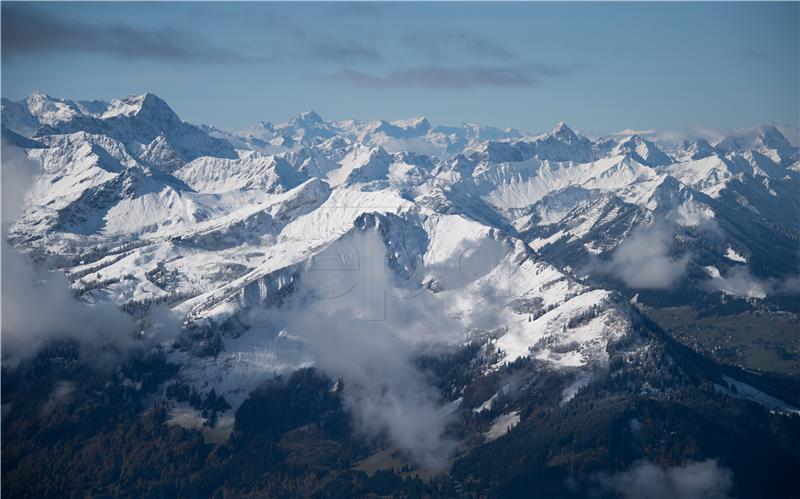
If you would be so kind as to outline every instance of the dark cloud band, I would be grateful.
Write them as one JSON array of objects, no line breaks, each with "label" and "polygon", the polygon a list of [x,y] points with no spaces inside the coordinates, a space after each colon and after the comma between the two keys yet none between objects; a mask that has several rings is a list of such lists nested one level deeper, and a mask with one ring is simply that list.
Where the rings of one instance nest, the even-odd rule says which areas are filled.
[{"label": "dark cloud band", "polygon": [[583,66],[573,65],[526,64],[519,65],[491,66],[476,65],[466,66],[437,66],[429,65],[393,70],[383,74],[372,74],[345,67],[327,78],[333,80],[345,82],[361,87],[374,88],[441,88],[448,89],[482,87],[529,87],[539,85],[545,80],[572,75]]},{"label": "dark cloud band", "polygon": [[145,30],[123,24],[107,25],[97,25],[67,21],[37,9],[22,5],[4,4],[2,10],[2,43],[4,56],[27,55],[37,54],[44,55],[71,52],[101,54],[123,58],[137,58],[173,62],[198,62],[221,63],[244,62],[250,59],[240,54],[217,46],[205,39],[189,33],[171,29]]}]

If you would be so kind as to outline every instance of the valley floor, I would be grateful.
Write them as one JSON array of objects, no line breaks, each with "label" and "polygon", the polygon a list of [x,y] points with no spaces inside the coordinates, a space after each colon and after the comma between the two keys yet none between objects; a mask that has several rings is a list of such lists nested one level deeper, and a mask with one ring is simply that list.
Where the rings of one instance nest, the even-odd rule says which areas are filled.
[{"label": "valley floor", "polygon": [[690,307],[670,307],[664,308],[640,307],[643,312],[655,321],[675,339],[722,364],[734,365],[743,368],[791,376],[800,380],[800,315],[787,312],[750,312],[720,316],[705,316]]}]

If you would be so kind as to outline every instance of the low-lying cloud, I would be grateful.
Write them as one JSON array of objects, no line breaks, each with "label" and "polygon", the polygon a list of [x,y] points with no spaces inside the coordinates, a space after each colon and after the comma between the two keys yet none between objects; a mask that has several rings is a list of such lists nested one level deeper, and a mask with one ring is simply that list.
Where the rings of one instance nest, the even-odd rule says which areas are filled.
[{"label": "low-lying cloud", "polygon": [[[344,402],[359,430],[368,437],[386,436],[396,448],[406,452],[423,468],[439,471],[445,469],[456,444],[445,432],[451,417],[451,412],[414,362],[415,355],[424,347],[445,347],[459,337],[461,329],[458,323],[444,315],[445,308],[428,292],[425,297],[411,296],[396,287],[391,272],[386,266],[386,248],[375,232],[359,233],[335,243],[316,259],[322,266],[312,264],[302,277],[302,286],[293,302],[282,311],[268,313],[268,318],[278,322],[286,331],[303,339],[314,357],[316,366],[329,375],[342,380]],[[339,270],[334,270],[325,262],[339,262]]]},{"label": "low-lying cloud", "polygon": [[800,276],[788,276],[781,279],[763,279],[753,275],[748,267],[738,265],[730,268],[724,275],[715,267],[709,267],[705,269],[710,278],[705,283],[707,289],[714,291],[720,291],[728,295],[761,299],[775,295],[800,295]]},{"label": "low-lying cloud", "polygon": [[39,165],[28,158],[24,151],[3,139],[1,148],[2,156],[0,160],[0,173],[2,181],[2,208],[1,219],[4,241],[6,235],[6,231],[10,224],[18,218],[22,211],[27,193],[40,171]]},{"label": "low-lying cloud", "polygon": [[676,257],[670,256],[670,249],[672,244],[673,230],[665,224],[658,223],[648,227],[641,227],[634,230],[632,234],[615,249],[609,261],[593,261],[585,271],[590,274],[609,275],[621,280],[628,287],[638,289],[670,289],[680,282],[684,275],[690,258],[689,254]]},{"label": "low-lying cloud", "polygon": [[627,470],[613,475],[603,474],[597,476],[596,480],[602,488],[627,499],[723,499],[728,497],[733,484],[733,475],[731,471],[720,466],[717,460],[710,459],[698,462],[689,462],[683,466],[663,468],[646,460],[636,462]]},{"label": "low-lying cloud", "polygon": [[716,268],[710,268],[706,269],[710,278],[706,285],[709,289],[720,291],[730,295],[757,298],[765,298],[767,295],[768,284],[764,281],[753,276],[745,266],[737,266],[730,269],[725,276],[721,275]]},{"label": "low-lying cloud", "polygon": [[[25,196],[38,171],[38,165],[27,158],[23,151],[4,142],[2,148],[2,267],[2,297],[2,363],[11,366],[34,354],[47,343],[56,339],[71,339],[94,345],[114,344],[124,348],[143,343],[134,341],[137,327],[132,317],[124,313],[111,303],[106,302],[90,304],[77,300],[65,276],[60,272],[40,268],[26,255],[20,254],[7,240],[9,226],[22,211]],[[143,334],[144,339],[156,341],[171,337],[179,330],[179,325],[169,312],[154,308],[154,312],[147,319],[147,330]]]},{"label": "low-lying cloud", "polygon": [[113,341],[127,343],[133,339],[134,325],[132,318],[109,303],[85,304],[76,300],[65,277],[60,272],[48,272],[35,268],[30,259],[16,252],[13,247],[4,241],[2,251],[2,343],[4,363],[14,364],[23,358],[30,356],[49,341],[60,338],[76,339],[82,342],[97,344]]}]

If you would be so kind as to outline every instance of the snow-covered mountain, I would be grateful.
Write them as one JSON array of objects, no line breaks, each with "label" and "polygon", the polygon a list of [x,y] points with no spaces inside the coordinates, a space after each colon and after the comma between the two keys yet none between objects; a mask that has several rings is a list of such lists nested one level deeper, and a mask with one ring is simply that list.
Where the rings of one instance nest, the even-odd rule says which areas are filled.
[{"label": "snow-covered mountain", "polygon": [[150,93],[106,102],[100,101],[73,101],[53,98],[44,94],[35,92],[24,101],[14,102],[2,99],[3,127],[30,138],[72,134],[80,132],[108,137],[123,144],[127,152],[146,164],[167,168],[174,167],[201,156],[236,158],[236,152],[228,142],[210,136],[194,126],[182,121],[163,100]]},{"label": "snow-covered mountain", "polygon": [[[454,127],[435,126],[422,117],[399,121],[325,121],[315,112],[302,113],[283,125],[261,122],[245,130],[227,131],[185,123],[158,97],[148,94],[111,101],[71,101],[34,93],[25,101],[1,103],[4,141],[22,148],[42,168],[9,235],[16,248],[65,273],[81,299],[91,303],[111,302],[136,315],[156,304],[167,304],[184,322],[178,351],[187,380],[215,387],[233,401],[247,394],[231,379],[246,379],[253,371],[296,367],[309,361],[297,331],[278,327],[261,316],[306,293],[314,269],[326,260],[345,264],[352,255],[341,248],[361,244],[363,234],[374,234],[390,275],[391,293],[414,296],[420,303],[432,303],[456,329],[457,341],[479,341],[486,373],[524,357],[533,357],[555,368],[583,372],[565,398],[606,364],[622,338],[636,337],[638,314],[621,292],[645,291],[674,298],[676,288],[689,300],[702,291],[764,300],[791,291],[783,282],[800,271],[800,164],[797,151],[776,128],[768,125],[710,142],[701,138],[676,147],[630,133],[590,140],[562,123],[540,135],[468,124]],[[631,279],[629,268],[663,263],[673,274],[661,283]],[[746,273],[764,292],[730,284],[731,276]],[[646,348],[635,341],[625,348]]]}]

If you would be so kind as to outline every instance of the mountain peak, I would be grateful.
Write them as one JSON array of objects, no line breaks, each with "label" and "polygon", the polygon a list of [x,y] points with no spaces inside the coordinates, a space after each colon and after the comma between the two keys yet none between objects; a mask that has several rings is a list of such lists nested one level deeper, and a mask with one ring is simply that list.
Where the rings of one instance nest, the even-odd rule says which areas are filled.
[{"label": "mountain peak", "polygon": [[574,133],[572,129],[564,122],[558,122],[554,128],[552,132],[553,133],[567,133],[569,132]]},{"label": "mountain peak", "polygon": [[758,149],[756,150],[767,149],[781,151],[793,148],[791,144],[781,132],[774,125],[766,124],[757,127],[735,131],[718,141],[715,146],[722,150],[729,151],[735,150]]},{"label": "mountain peak", "polygon": [[118,116],[134,116],[142,113],[163,114],[174,115],[174,111],[169,106],[166,102],[154,94],[149,92],[139,95],[130,95],[121,99],[116,99],[112,100],[107,110],[101,118],[112,118]]},{"label": "mountain peak", "polygon": [[674,162],[667,154],[660,150],[656,144],[636,134],[621,138],[615,149],[616,154],[622,154],[630,157],[634,160],[640,163],[651,167],[664,166]]},{"label": "mountain peak", "polygon": [[701,159],[710,156],[714,153],[714,147],[705,139],[701,138],[693,141],[684,141],[680,149],[693,160]]},{"label": "mountain peak", "polygon": [[567,124],[563,122],[558,122],[555,127],[549,134],[550,136],[555,137],[560,139],[571,140],[577,139],[577,135],[575,133]]},{"label": "mountain peak", "polygon": [[639,135],[635,133],[628,135],[622,137],[620,141],[620,145],[627,145],[646,144],[651,143]]},{"label": "mountain peak", "polygon": [[308,111],[302,112],[297,116],[296,121],[303,124],[318,124],[323,122],[322,118],[319,114],[312,110]]},{"label": "mountain peak", "polygon": [[261,120],[256,122],[256,127],[271,131],[275,130],[274,129],[274,125],[269,121],[265,121]]},{"label": "mountain peak", "polygon": [[758,127],[758,139],[765,148],[781,150],[790,148],[791,144],[781,132],[772,124],[768,124]]},{"label": "mountain peak", "polygon": [[152,103],[155,102],[165,102],[153,93],[149,92],[145,92],[145,93],[140,96],[139,96],[143,103],[146,102]]},{"label": "mountain peak", "polygon": [[392,125],[405,129],[426,130],[431,127],[430,122],[424,117],[413,117],[408,119],[402,120],[396,120],[391,122]]},{"label": "mountain peak", "polygon": [[33,91],[25,101],[25,106],[31,115],[35,117],[41,123],[49,125],[65,121],[69,121],[82,113],[74,102],[67,100],[53,97],[40,91]]},{"label": "mountain peak", "polygon": [[45,93],[39,90],[33,90],[30,95],[29,94],[28,100],[40,100],[44,99],[48,100],[52,99],[52,97]]}]

